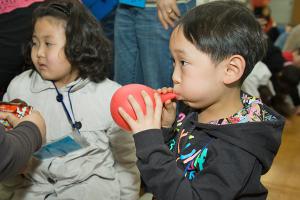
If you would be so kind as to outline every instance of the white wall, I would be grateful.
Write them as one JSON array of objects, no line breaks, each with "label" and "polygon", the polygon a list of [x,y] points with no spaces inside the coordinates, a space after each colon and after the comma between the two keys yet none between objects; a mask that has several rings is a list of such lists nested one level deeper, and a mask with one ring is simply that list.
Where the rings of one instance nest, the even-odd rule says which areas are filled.
[{"label": "white wall", "polygon": [[292,15],[293,9],[294,0],[271,0],[270,5],[271,10],[272,12],[272,16],[277,23],[280,24],[285,24],[290,23]]},{"label": "white wall", "polygon": [[[272,15],[275,21],[279,24],[285,24],[290,23],[292,15],[294,0],[271,0],[270,5],[270,7],[272,11]],[[209,2],[215,0],[197,0],[197,5]],[[249,0],[240,0],[238,1],[245,2],[249,2]]]}]

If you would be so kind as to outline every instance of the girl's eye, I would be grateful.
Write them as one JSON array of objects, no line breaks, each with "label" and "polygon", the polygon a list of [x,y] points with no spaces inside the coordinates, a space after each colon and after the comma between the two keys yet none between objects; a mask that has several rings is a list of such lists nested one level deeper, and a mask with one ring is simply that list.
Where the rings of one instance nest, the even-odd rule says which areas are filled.
[{"label": "girl's eye", "polygon": [[51,46],[52,44],[48,42],[45,43],[47,47]]},{"label": "girl's eye", "polygon": [[37,44],[37,42],[33,41],[31,41],[31,46],[36,46]]}]

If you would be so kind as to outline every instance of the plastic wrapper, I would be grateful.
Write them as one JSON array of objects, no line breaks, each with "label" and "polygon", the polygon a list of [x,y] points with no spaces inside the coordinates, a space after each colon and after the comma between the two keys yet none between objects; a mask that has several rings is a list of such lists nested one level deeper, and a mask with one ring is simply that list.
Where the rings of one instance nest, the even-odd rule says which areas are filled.
[{"label": "plastic wrapper", "polygon": [[[22,102],[0,102],[0,111],[3,112],[7,112],[11,113],[17,117],[20,118],[22,118],[27,115],[30,114],[33,108],[32,106],[28,106],[26,103]],[[0,123],[4,125],[7,130],[13,129],[12,128],[12,127],[7,120],[0,119]]]}]

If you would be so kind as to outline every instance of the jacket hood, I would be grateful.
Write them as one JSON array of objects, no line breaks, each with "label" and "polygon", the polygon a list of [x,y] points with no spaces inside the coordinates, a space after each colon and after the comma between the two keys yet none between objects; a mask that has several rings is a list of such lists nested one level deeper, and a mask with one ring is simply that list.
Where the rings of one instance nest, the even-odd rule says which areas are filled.
[{"label": "jacket hood", "polygon": [[[40,75],[40,74],[35,71],[32,71],[30,74],[31,78],[32,76],[31,82],[31,84],[30,88],[33,93],[38,93],[45,90],[50,89],[55,89],[54,85],[53,85],[52,81],[44,80]],[[68,84],[59,90],[64,90],[68,91],[70,87],[72,87],[70,91],[71,93],[76,91],[82,88],[91,81],[88,80],[90,79],[82,79],[80,78]]]},{"label": "jacket hood", "polygon": [[264,174],[268,171],[277,152],[281,143],[281,138],[282,132],[284,125],[284,118],[278,114],[270,108],[263,104],[261,104],[262,114],[272,116],[272,119],[261,117],[265,120],[243,123],[238,123],[222,125],[208,124],[197,123],[197,113],[194,113],[194,120],[190,121],[192,122],[196,130],[197,128],[201,129],[213,137],[219,138],[240,148],[248,152],[253,155],[261,162],[263,166],[263,170],[262,174]]}]

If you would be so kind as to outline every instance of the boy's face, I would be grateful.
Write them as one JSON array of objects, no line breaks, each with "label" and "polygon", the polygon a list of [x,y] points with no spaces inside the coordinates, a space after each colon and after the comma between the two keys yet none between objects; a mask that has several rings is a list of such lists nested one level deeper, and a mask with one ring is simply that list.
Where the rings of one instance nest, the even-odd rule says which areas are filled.
[{"label": "boy's face", "polygon": [[46,16],[38,19],[35,24],[34,29],[32,40],[33,43],[31,53],[31,57],[36,69],[45,80],[53,80],[59,88],[75,80],[77,76],[77,72],[73,70],[70,63],[66,57],[64,50],[66,42],[65,29],[65,21],[57,19],[53,17]]},{"label": "boy's face", "polygon": [[170,43],[170,49],[174,60],[173,62],[174,70],[172,78],[174,85],[174,90],[177,95],[179,100],[183,100],[185,103],[194,108],[205,108],[210,106],[217,102],[221,97],[224,90],[223,78],[224,74],[224,65],[223,60],[220,64],[215,64],[208,55],[202,52],[198,49],[189,41],[185,38],[183,32],[181,28],[176,28],[173,32],[171,36]]}]

